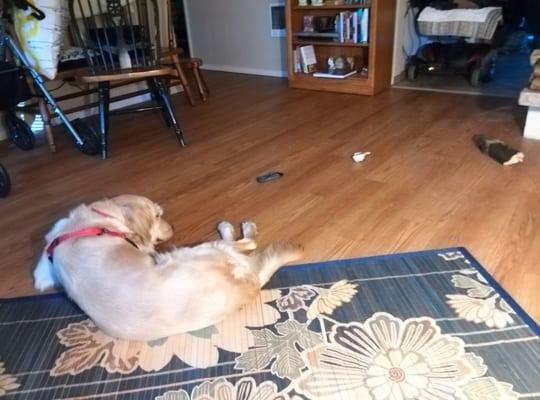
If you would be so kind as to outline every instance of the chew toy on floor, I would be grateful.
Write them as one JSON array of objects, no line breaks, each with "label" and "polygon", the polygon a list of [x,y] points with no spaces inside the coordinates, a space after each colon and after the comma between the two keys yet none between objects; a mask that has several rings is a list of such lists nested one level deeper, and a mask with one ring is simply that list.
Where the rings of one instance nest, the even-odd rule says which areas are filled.
[{"label": "chew toy on floor", "polygon": [[478,148],[484,153],[503,165],[510,165],[519,163],[524,161],[524,154],[510,147],[505,143],[502,140],[490,137],[484,134],[473,135],[473,140]]}]

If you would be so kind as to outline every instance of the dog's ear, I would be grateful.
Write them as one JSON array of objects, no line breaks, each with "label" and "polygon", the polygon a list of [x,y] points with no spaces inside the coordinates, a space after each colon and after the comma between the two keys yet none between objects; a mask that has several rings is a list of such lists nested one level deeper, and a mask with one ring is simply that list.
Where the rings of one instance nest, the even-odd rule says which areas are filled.
[{"label": "dog's ear", "polygon": [[153,213],[147,207],[131,204],[125,204],[120,207],[124,223],[129,229],[131,232],[128,238],[141,247],[151,245],[152,240],[152,236],[151,232],[154,219]]},{"label": "dog's ear", "polygon": [[92,203],[88,206],[93,213],[96,213],[102,216],[106,216],[119,221],[124,221],[124,215],[123,211],[122,206],[113,201],[108,199],[105,199]]}]

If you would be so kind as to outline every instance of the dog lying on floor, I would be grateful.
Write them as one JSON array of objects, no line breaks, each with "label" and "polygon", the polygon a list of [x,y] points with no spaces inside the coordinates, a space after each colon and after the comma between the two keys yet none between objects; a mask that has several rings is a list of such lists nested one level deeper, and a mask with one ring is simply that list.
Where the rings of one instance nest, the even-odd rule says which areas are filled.
[{"label": "dog lying on floor", "polygon": [[242,225],[243,238],[236,241],[234,228],[229,222],[221,222],[217,227],[222,240],[208,242],[192,247],[181,247],[166,253],[155,253],[155,245],[172,237],[172,227],[162,219],[163,209],[150,200],[140,196],[124,195],[75,208],[68,217],[60,220],[46,236],[47,245],[34,271],[35,287],[41,291],[61,285],[67,293],[104,333],[117,338],[148,341],[186,332],[199,330],[217,323],[253,300],[275,272],[284,264],[295,261],[301,257],[301,248],[287,244],[273,245],[261,251],[251,251],[256,249],[256,225],[246,221]]}]

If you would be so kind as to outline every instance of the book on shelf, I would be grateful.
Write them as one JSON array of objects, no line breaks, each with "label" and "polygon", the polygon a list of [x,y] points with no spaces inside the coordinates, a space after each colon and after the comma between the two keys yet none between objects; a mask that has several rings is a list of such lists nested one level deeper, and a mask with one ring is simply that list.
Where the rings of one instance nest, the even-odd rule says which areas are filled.
[{"label": "book on shelf", "polygon": [[344,79],[353,75],[358,74],[356,70],[350,71],[352,70],[342,69],[333,69],[331,70],[329,69],[325,72],[317,72],[313,74],[314,77],[323,78],[340,79]]},{"label": "book on shelf", "polygon": [[[369,29],[370,9],[368,8],[364,9],[360,9],[358,13],[358,20],[360,31],[359,39],[361,43],[367,43],[369,40]],[[361,13],[359,12],[362,11]]]},{"label": "book on shelf", "polygon": [[314,47],[312,44],[307,46],[303,46],[299,47],[300,53],[300,57],[302,68],[303,73],[312,73],[316,71],[317,61]]},{"label": "book on shelf", "polygon": [[294,71],[295,73],[299,73],[302,72],[302,64],[301,59],[300,48],[298,47],[297,46],[294,50]]}]

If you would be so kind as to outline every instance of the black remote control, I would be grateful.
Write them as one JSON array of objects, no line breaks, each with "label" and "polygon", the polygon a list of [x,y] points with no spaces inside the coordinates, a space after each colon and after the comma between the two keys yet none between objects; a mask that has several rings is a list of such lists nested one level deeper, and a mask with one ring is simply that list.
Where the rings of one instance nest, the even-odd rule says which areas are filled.
[{"label": "black remote control", "polygon": [[269,172],[264,174],[257,177],[256,179],[258,183],[264,183],[281,178],[284,174],[282,172],[276,171],[271,171]]}]

